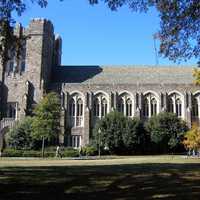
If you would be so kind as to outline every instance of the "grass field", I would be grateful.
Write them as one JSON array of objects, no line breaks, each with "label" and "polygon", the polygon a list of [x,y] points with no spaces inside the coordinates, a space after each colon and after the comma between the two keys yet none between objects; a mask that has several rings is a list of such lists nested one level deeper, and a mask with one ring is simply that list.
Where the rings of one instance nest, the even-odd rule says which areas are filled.
[{"label": "grass field", "polygon": [[63,199],[70,200],[87,199],[104,200],[113,199],[117,200],[165,199],[176,199],[185,200],[183,199],[200,200],[200,159],[189,159],[178,156],[138,156],[136,157],[117,157],[112,159],[98,160],[62,160],[10,159],[0,159],[0,200],[34,200],[32,199],[55,200]]}]

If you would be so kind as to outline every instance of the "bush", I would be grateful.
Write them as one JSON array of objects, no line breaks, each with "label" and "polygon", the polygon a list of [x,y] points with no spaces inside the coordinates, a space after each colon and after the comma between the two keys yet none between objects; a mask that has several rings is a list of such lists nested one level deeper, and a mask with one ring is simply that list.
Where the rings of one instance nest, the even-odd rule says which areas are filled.
[{"label": "bush", "polygon": [[69,147],[65,148],[64,147],[63,152],[61,149],[61,153],[63,157],[79,157],[79,151],[76,149]]},{"label": "bush", "polygon": [[88,156],[92,156],[97,155],[97,149],[93,146],[84,146],[86,147],[82,147],[81,151],[81,155]]},{"label": "bush", "polygon": [[5,148],[7,149],[4,149],[2,156],[5,157],[22,157],[23,153],[23,150],[11,149]]},{"label": "bush", "polygon": [[[18,149],[6,148],[4,151],[2,156],[5,157],[42,157],[42,151],[40,150],[28,150]],[[62,157],[78,157],[79,155],[79,151],[75,149],[71,148],[63,148],[62,152],[61,150]],[[55,151],[46,150],[44,153],[44,157],[48,158],[49,157],[55,157],[56,153]]]},{"label": "bush", "polygon": [[[112,153],[117,154],[121,154],[137,152],[141,152],[142,149],[144,145],[144,140],[145,136],[144,134],[145,132],[142,124],[140,120],[135,118],[133,119],[126,117],[121,113],[115,111],[110,113],[105,117],[101,120],[97,122],[93,131],[93,142],[92,142],[96,148],[98,148],[100,144],[102,151],[107,148]],[[100,134],[99,132],[100,129]]]},{"label": "bush", "polygon": [[9,131],[6,138],[6,142],[9,147],[14,148],[19,150],[22,149],[29,149],[33,148],[34,144],[34,141],[31,135],[32,118],[31,117],[27,117],[22,121],[17,124],[14,128]]},{"label": "bush", "polygon": [[167,113],[160,113],[157,115],[150,118],[146,125],[146,128],[150,135],[151,140],[152,144],[155,149],[156,153],[167,153],[170,151],[178,151],[182,149],[183,149],[182,141],[186,132],[188,129],[185,122],[183,121],[174,114],[173,113],[169,113],[165,112]]}]

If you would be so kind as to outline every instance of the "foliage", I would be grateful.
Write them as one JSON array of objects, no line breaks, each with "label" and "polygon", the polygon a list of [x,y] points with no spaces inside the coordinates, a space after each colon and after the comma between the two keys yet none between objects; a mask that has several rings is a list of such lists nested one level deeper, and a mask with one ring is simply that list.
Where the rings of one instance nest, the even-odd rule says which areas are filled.
[{"label": "foliage", "polygon": [[193,70],[193,77],[195,78],[194,82],[196,85],[200,85],[200,70],[196,68]]},{"label": "foliage", "polygon": [[187,128],[186,123],[176,116],[175,114],[171,113],[159,113],[159,114],[150,118],[146,125],[146,128],[150,135],[152,143],[156,145],[157,150],[163,152],[163,153],[167,153],[170,149],[173,150],[180,148],[183,138],[187,130]]},{"label": "foliage", "polygon": [[123,116],[123,114],[115,111],[110,113],[106,116],[106,117],[99,121],[97,123],[93,131],[93,142],[96,147],[100,145],[102,149],[108,148],[111,153],[115,153],[119,154],[138,150],[142,145],[142,140],[141,140],[143,132],[141,122],[137,119],[130,119],[126,117]]},{"label": "foliage", "polygon": [[[40,150],[30,150],[20,149],[6,148],[3,153],[3,157],[41,157],[42,153],[42,151]],[[79,154],[78,150],[71,148],[63,148],[62,152],[61,152],[63,157],[78,157],[79,155]],[[51,158],[55,157],[55,151],[46,149],[46,151],[44,153],[44,157],[51,157]]]},{"label": "foliage", "polygon": [[83,155],[88,156],[92,156],[97,155],[97,150],[94,146],[88,145],[89,146],[85,146],[81,148],[81,150],[80,154]]},{"label": "foliage", "polygon": [[32,124],[33,120],[31,117],[28,117],[26,118],[17,124],[14,128],[10,130],[6,139],[7,141],[7,145],[15,149],[29,149],[33,148],[34,144],[34,141],[31,135],[32,128]]},{"label": "foliage", "polygon": [[193,124],[192,128],[187,132],[183,141],[183,143],[186,148],[186,149],[193,150],[200,150],[200,129],[198,125],[197,124]]},{"label": "foliage", "polygon": [[64,148],[62,152],[61,150],[62,157],[79,157],[79,151],[76,149],[69,147],[65,148]]},{"label": "foliage", "polygon": [[[160,40],[160,53],[166,57],[174,61],[186,60],[189,59],[193,56],[199,59],[200,55],[200,45],[199,41],[200,35],[200,1],[196,0],[160,0],[107,0],[100,0],[107,4],[112,10],[116,10],[120,7],[124,5],[128,5],[132,11],[147,12],[152,6],[158,10],[160,19],[160,30],[154,36]],[[89,0],[90,4],[95,4],[99,2],[99,0]]]},{"label": "foliage", "polygon": [[45,140],[49,140],[57,138],[59,133],[60,133],[60,101],[58,95],[54,92],[52,92],[48,94],[40,101],[42,102],[38,103],[34,111],[34,114],[32,126],[32,134],[35,139],[42,140],[43,137]]}]

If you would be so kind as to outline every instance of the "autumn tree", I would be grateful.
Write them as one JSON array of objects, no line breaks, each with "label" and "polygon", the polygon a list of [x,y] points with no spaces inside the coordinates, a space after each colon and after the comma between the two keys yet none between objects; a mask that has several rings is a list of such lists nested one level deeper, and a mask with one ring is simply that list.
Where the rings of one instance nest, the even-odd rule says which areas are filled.
[{"label": "autumn tree", "polygon": [[186,148],[186,149],[191,150],[198,150],[199,152],[200,148],[200,128],[197,124],[193,124],[192,128],[186,133],[183,143]]}]

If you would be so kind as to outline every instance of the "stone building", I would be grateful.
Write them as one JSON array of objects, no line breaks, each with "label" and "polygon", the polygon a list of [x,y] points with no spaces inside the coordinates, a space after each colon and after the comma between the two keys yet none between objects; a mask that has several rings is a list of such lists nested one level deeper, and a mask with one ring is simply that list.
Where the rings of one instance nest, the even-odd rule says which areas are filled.
[{"label": "stone building", "polygon": [[138,117],[144,120],[163,111],[173,112],[179,117],[185,120],[190,127],[193,121],[199,122],[200,116],[200,88],[193,84],[194,80],[192,74],[193,67],[178,67],[172,66],[166,67],[138,66],[61,66],[62,41],[59,36],[55,36],[53,26],[51,22],[45,19],[33,19],[25,30],[18,24],[14,34],[21,34],[27,36],[23,44],[23,52],[18,61],[16,61],[15,52],[10,52],[10,57],[5,70],[0,65],[0,96],[1,100],[0,109],[1,112],[0,135],[2,137],[7,128],[13,125],[15,121],[20,119],[29,114],[30,110],[36,105],[47,91],[56,91],[60,96],[62,109],[61,120],[61,129],[64,134],[60,138],[60,142],[76,148],[83,146],[89,143],[89,135],[97,119],[100,119],[113,110],[117,110],[129,117]]}]

